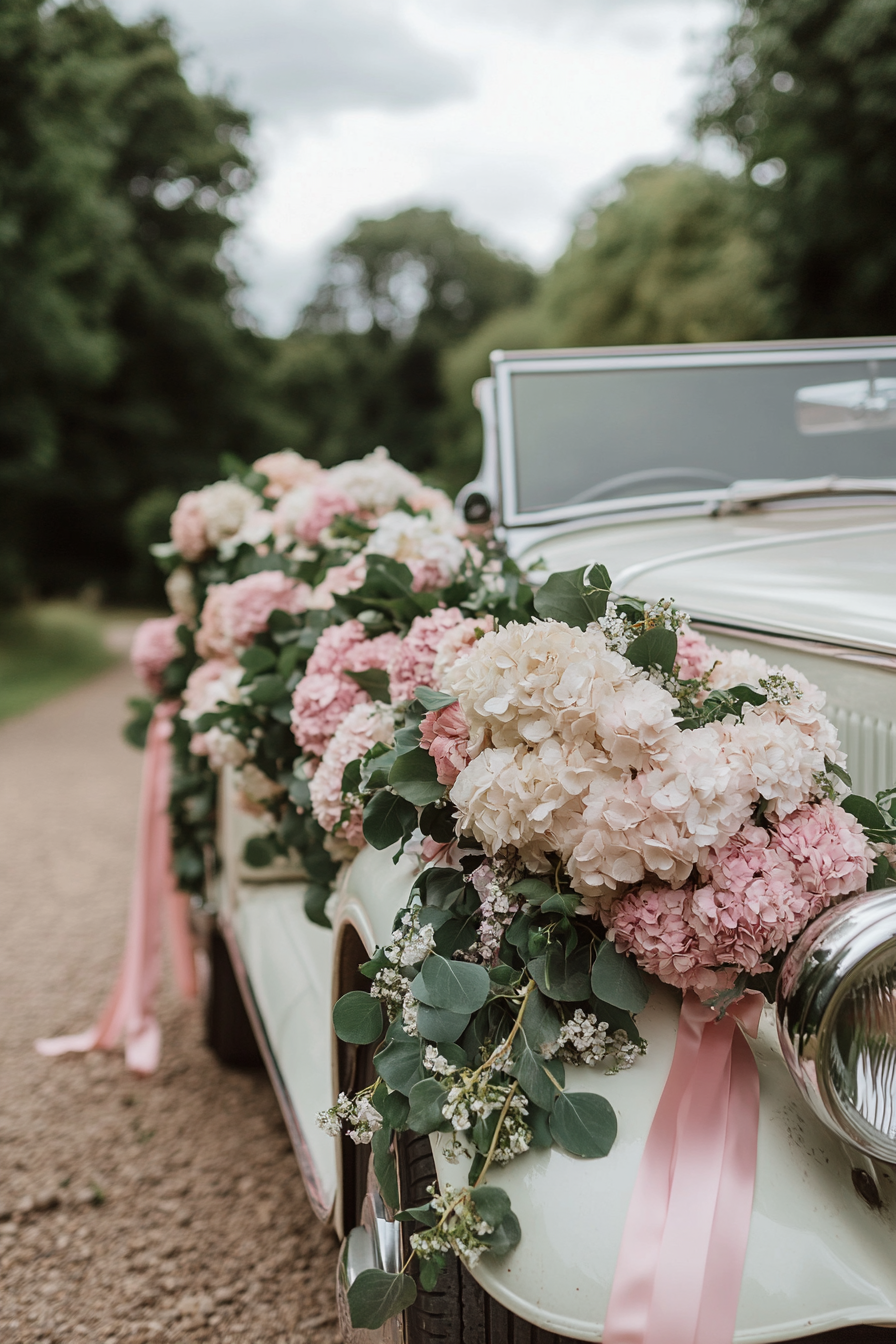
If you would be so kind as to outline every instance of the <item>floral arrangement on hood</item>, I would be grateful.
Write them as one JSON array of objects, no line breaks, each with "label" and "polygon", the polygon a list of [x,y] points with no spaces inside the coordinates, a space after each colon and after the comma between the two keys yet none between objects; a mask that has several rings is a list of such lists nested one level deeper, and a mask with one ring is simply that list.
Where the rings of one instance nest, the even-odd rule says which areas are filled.
[{"label": "floral arrangement on hood", "polygon": [[[355,1045],[375,1045],[376,1082],[320,1116],[326,1130],[372,1146],[374,1166],[386,1202],[399,1207],[391,1140],[397,1131],[444,1132],[443,1149],[466,1167],[464,1181],[398,1217],[417,1221],[410,1242],[423,1286],[433,1285],[451,1251],[468,1260],[509,1251],[522,1235],[508,1198],[485,1175],[529,1149],[557,1144],[579,1157],[601,1157],[613,1146],[617,1119],[607,1096],[568,1087],[567,1066],[629,1069],[647,1047],[636,1023],[655,979],[724,1010],[748,988],[771,994],[786,947],[828,905],[889,879],[896,842],[896,793],[856,799],[822,693],[795,669],[712,647],[668,600],[654,604],[611,594],[610,575],[599,565],[549,577],[535,592],[493,542],[466,537],[447,501],[379,451],[327,471],[291,453],[261,458],[232,491],[196,492],[177,505],[165,561],[174,616],[141,633],[137,658],[153,691],[180,697],[181,768],[206,781],[226,765],[234,768],[238,802],[264,824],[246,846],[245,861],[262,867],[288,855],[306,868],[305,913],[323,925],[336,873],[365,845],[417,855],[420,873],[389,941],[361,968],[371,987],[344,995],[333,1012],[337,1036]],[[414,1280],[380,1273],[349,1296],[355,1326],[372,1329],[413,1300]],[[208,871],[216,862],[208,834],[180,859]]]}]

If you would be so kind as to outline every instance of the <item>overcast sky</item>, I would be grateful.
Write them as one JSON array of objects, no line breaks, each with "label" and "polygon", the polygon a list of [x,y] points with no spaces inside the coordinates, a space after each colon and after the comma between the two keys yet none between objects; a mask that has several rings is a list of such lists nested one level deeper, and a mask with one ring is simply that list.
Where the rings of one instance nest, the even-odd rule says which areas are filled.
[{"label": "overcast sky", "polygon": [[116,11],[128,22],[159,10],[171,17],[193,86],[223,88],[254,116],[253,152],[261,178],[246,206],[246,224],[237,248],[237,263],[250,284],[247,306],[271,335],[289,331],[301,304],[313,290],[326,249],[363,216],[384,216],[409,203],[451,207],[459,220],[539,266],[548,265],[567,242],[571,220],[593,189],[637,161],[663,161],[689,150],[688,126],[694,100],[731,11],[731,0],[392,0],[136,0],[115,0]]}]

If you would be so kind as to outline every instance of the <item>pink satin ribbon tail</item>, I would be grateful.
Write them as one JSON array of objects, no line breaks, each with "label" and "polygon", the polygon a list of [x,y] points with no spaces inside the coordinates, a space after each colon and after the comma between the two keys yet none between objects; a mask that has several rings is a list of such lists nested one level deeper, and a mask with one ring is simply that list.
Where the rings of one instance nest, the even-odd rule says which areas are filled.
[{"label": "pink satin ribbon tail", "polygon": [[161,970],[162,914],[163,903],[167,910],[176,981],[182,993],[188,997],[196,994],[196,975],[189,924],[189,898],[176,890],[171,864],[171,837],[168,810],[171,774],[171,720],[178,707],[173,701],[157,705],[148,730],[138,820],[137,854],[124,956],[114,988],[96,1024],[84,1033],[38,1040],[35,1044],[39,1053],[48,1056],[113,1048],[124,1038],[126,1064],[133,1072],[144,1075],[156,1070],[160,1059],[161,1031],[154,1011]]}]

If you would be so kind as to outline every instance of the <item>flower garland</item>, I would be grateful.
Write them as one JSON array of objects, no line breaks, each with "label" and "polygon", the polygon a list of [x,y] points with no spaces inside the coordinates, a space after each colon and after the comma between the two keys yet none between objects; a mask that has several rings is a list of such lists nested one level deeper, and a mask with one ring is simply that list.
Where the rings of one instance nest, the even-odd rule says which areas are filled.
[{"label": "flower garland", "polygon": [[[551,577],[534,594],[506,556],[458,527],[448,500],[378,452],[327,471],[289,451],[260,460],[248,474],[183,497],[172,519],[172,543],[163,553],[175,616],[143,627],[134,657],[155,694],[183,696],[178,729],[196,780],[229,763],[240,772],[241,805],[268,824],[246,847],[246,860],[261,867],[281,856],[300,858],[309,877],[305,911],[321,924],[339,867],[365,844],[418,854],[420,871],[389,941],[361,969],[372,985],[338,1000],[333,1021],[340,1040],[376,1049],[376,1083],[322,1113],[324,1129],[372,1146],[374,1167],[387,1202],[397,1209],[393,1137],[404,1130],[452,1135],[442,1152],[468,1166],[465,1184],[432,1192],[430,1204],[396,1214],[421,1226],[409,1239],[422,1287],[433,1287],[450,1250],[468,1260],[509,1251],[522,1234],[505,1192],[485,1180],[493,1166],[554,1142],[582,1158],[604,1156],[616,1137],[615,1113],[605,1096],[567,1089],[567,1066],[630,1068],[646,1047],[635,1020],[649,993],[644,972],[724,1009],[750,987],[769,994],[788,943],[830,903],[890,880],[896,855],[896,791],[868,800],[854,797],[823,695],[793,668],[712,648],[673,605],[610,596],[610,577],[599,564]],[[355,1327],[373,1328],[414,1299],[414,1279],[372,1270],[359,1276],[348,1294]]]}]

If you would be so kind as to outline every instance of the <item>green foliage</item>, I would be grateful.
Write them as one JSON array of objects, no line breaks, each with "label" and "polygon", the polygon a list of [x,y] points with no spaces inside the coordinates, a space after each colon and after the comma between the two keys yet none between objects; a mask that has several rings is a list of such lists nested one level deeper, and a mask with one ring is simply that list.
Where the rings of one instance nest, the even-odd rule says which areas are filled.
[{"label": "green foliage", "polygon": [[723,135],[741,154],[747,166],[745,191],[752,220],[771,257],[782,334],[796,338],[891,334],[896,326],[896,174],[892,157],[896,134],[896,0],[742,0],[696,124],[702,136]]},{"label": "green foliage", "polygon": [[350,991],[339,999],[333,1008],[333,1022],[336,1035],[340,1040],[354,1044],[371,1044],[377,1041],[381,1035],[383,1026],[381,1003],[365,991]]},{"label": "green foliage", "polygon": [[604,940],[598,948],[591,971],[591,988],[594,994],[603,1001],[629,1012],[636,1013],[642,1010],[648,1001],[649,993],[641,972],[633,958],[618,952],[613,943]]},{"label": "green foliage", "polygon": [[572,571],[556,572],[550,575],[536,593],[534,601],[535,610],[542,618],[560,621],[582,629],[605,615],[611,586],[609,574],[604,566],[593,563]]},{"label": "green foliage", "polygon": [[583,1158],[598,1158],[606,1156],[615,1141],[617,1130],[616,1116],[610,1104],[601,1096],[592,1093],[564,1091],[558,1095],[549,1119],[551,1133],[555,1140],[570,1153]]},{"label": "green foliage", "polygon": [[412,1278],[405,1274],[390,1274],[380,1269],[367,1269],[357,1276],[349,1288],[347,1295],[352,1326],[356,1329],[377,1330],[392,1316],[399,1314],[412,1304],[416,1297],[416,1286]]}]

